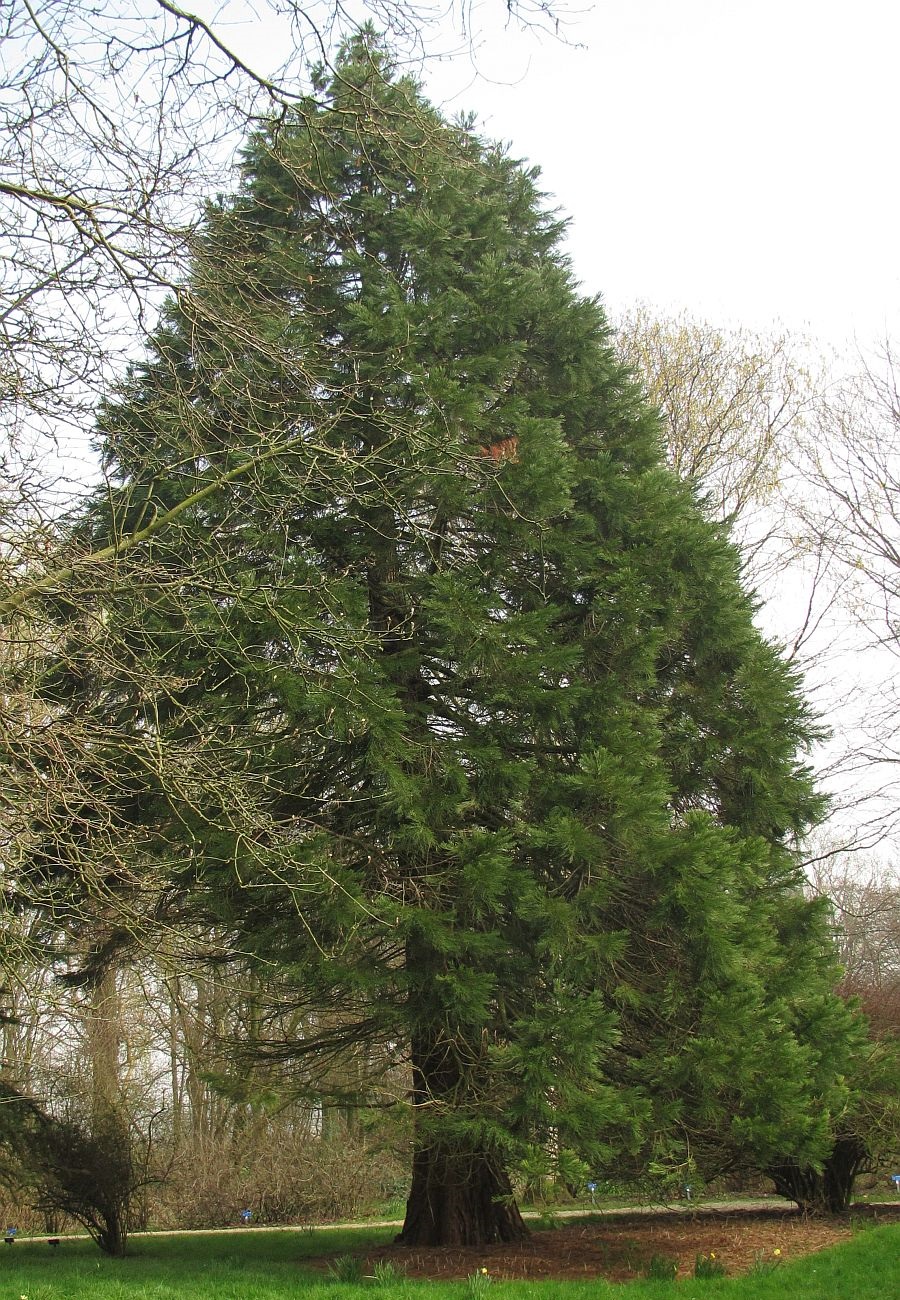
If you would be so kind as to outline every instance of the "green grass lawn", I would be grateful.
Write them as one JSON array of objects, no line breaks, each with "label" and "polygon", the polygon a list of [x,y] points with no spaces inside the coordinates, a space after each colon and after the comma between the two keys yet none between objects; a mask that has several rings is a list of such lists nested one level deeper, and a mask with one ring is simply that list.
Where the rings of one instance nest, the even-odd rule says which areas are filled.
[{"label": "green grass lawn", "polygon": [[640,1281],[619,1286],[599,1281],[568,1283],[494,1282],[474,1296],[466,1283],[432,1283],[406,1280],[342,1282],[304,1267],[304,1258],[329,1252],[351,1252],[383,1243],[391,1235],[383,1229],[225,1233],[215,1235],[135,1238],[128,1258],[111,1261],[87,1241],[65,1241],[53,1252],[42,1242],[20,1242],[0,1253],[0,1300],[176,1300],[371,1300],[488,1300],[554,1300],[672,1300],[877,1300],[891,1300],[900,1294],[900,1224],[859,1232],[850,1242],[788,1264],[765,1276],[701,1280],[687,1279],[675,1283]]}]

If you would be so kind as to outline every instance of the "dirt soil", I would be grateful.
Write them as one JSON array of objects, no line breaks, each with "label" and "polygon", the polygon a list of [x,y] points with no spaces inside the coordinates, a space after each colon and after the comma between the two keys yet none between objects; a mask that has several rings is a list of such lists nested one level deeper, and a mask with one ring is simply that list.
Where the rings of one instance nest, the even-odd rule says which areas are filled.
[{"label": "dirt soil", "polygon": [[[565,1222],[553,1229],[533,1229],[530,1239],[522,1244],[464,1248],[450,1247],[423,1249],[388,1245],[364,1256],[363,1271],[370,1274],[378,1261],[388,1262],[409,1277],[448,1280],[463,1279],[485,1268],[494,1279],[557,1279],[580,1280],[599,1277],[620,1282],[645,1276],[651,1259],[656,1255],[677,1263],[678,1277],[692,1274],[697,1254],[716,1257],[731,1275],[746,1272],[758,1261],[787,1261],[845,1240],[852,1235],[849,1216],[817,1220],[780,1207],[769,1210],[690,1211],[674,1209],[638,1214],[598,1214],[587,1221]],[[899,1207],[863,1208],[854,1217],[877,1214],[879,1220],[900,1220]],[[325,1268],[329,1260],[315,1261]]]}]

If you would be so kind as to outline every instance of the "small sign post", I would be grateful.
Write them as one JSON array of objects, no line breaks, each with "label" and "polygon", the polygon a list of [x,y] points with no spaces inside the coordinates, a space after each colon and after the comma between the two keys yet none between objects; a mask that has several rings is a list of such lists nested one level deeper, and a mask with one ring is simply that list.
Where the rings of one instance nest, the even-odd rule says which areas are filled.
[{"label": "small sign post", "polygon": [[595,1205],[595,1193],[597,1188],[597,1184],[594,1180],[587,1183],[587,1188],[590,1194],[592,1207]]}]

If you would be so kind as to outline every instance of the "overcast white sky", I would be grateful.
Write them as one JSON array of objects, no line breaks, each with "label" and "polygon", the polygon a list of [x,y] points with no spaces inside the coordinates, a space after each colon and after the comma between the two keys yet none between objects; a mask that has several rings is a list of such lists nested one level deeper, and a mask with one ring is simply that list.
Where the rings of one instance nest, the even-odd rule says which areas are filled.
[{"label": "overcast white sky", "polygon": [[488,0],[476,14],[484,33],[475,60],[477,79],[465,59],[427,69],[432,98],[451,106],[477,111],[487,134],[510,141],[516,153],[540,165],[547,187],[573,221],[570,246],[577,274],[588,291],[601,291],[611,308],[639,298],[724,322],[763,326],[775,321],[831,340],[874,341],[900,326],[900,244],[897,220],[900,174],[897,146],[900,16],[898,0],[600,0],[568,30],[581,49],[521,35],[503,23],[503,4]]},{"label": "overcast white sky", "polygon": [[[763,328],[774,323],[840,343],[872,344],[900,331],[900,241],[897,234],[900,164],[897,145],[900,26],[899,0],[595,0],[550,0],[559,13],[568,5],[567,42],[526,30],[506,17],[506,0],[434,0],[449,7],[443,27],[424,36],[428,53],[460,47],[460,10],[471,15],[475,52],[423,65],[428,91],[448,112],[475,111],[485,134],[511,143],[515,154],[541,166],[547,190],[572,220],[570,247],[577,274],[588,292],[601,292],[612,310],[638,299],[725,323]],[[225,17],[228,38],[257,65],[279,60],[281,38],[271,23],[240,21],[241,0],[195,0],[200,11]],[[366,17],[365,0],[344,0],[344,7]],[[310,0],[313,15],[328,10],[331,0]]]}]

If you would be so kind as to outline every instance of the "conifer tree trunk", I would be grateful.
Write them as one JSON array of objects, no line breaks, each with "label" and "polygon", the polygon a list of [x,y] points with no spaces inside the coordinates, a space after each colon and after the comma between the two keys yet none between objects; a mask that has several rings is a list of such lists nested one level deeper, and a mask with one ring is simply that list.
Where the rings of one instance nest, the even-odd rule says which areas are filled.
[{"label": "conifer tree trunk", "polygon": [[396,1241],[409,1246],[457,1245],[466,1246],[524,1240],[529,1233],[514,1199],[510,1181],[500,1158],[475,1140],[468,1142],[462,1135],[453,1139],[440,1136],[440,1126],[430,1124],[429,1107],[441,1108],[442,1102],[449,1105],[462,1082],[453,1045],[418,1033],[413,1045],[414,1102],[419,1109],[411,1186],[404,1225]]},{"label": "conifer tree trunk", "polygon": [[528,1235],[528,1230],[514,1201],[508,1176],[499,1164],[484,1150],[459,1150],[434,1143],[418,1147],[414,1155],[412,1183],[403,1229],[396,1239],[399,1243],[411,1246],[455,1245],[467,1246],[524,1240]]},{"label": "conifer tree trunk", "polygon": [[845,1134],[836,1138],[831,1152],[820,1170],[793,1162],[788,1162],[769,1171],[778,1194],[796,1202],[803,1213],[813,1215],[842,1213],[850,1208],[855,1180],[867,1157],[867,1149],[862,1139],[857,1134]]},{"label": "conifer tree trunk", "polygon": [[[441,1120],[449,1110],[457,1116],[471,1089],[475,1101],[479,1085],[461,1071],[455,1033],[464,1040],[464,1028],[449,1029],[437,1016],[431,1023],[420,1020],[412,1036],[413,1097],[417,1118],[411,1189],[403,1229],[396,1240],[404,1245],[474,1245],[521,1240],[529,1235],[513,1197],[510,1181],[499,1155],[489,1151],[456,1122],[451,1136],[444,1133]],[[395,519],[388,511],[381,511],[377,530],[385,541],[380,564],[371,564],[367,575],[371,626],[380,634],[386,670],[406,710],[410,737],[422,732],[421,707],[428,690],[421,678],[417,646],[402,630],[411,624],[410,612],[400,593]],[[407,964],[421,988],[423,1005],[432,1002],[432,983],[441,965],[427,944],[420,941],[407,943]],[[416,879],[422,864],[407,863],[405,874]]]}]

